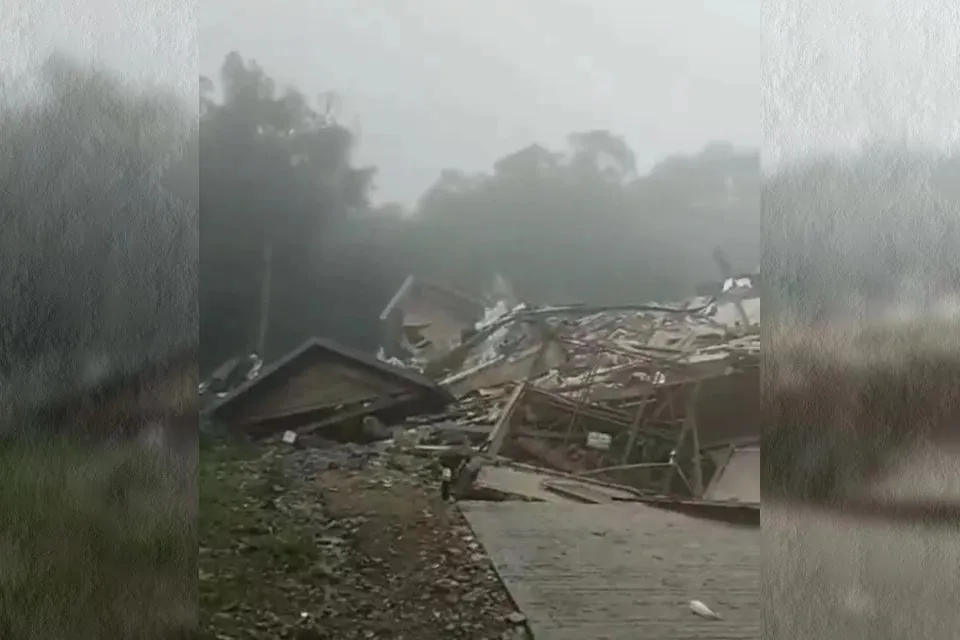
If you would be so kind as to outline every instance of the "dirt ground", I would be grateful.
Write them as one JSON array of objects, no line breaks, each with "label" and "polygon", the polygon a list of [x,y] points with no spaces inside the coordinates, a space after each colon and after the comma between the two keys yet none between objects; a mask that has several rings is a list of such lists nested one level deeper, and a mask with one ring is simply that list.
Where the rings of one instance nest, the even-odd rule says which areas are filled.
[{"label": "dirt ground", "polygon": [[[960,623],[960,537],[955,530],[859,522],[839,517],[766,507],[763,516],[763,555],[762,596],[765,640],[896,639],[955,640]],[[875,490],[880,493],[905,496],[940,495],[960,497],[960,455],[931,452],[910,461]]]},{"label": "dirt ground", "polygon": [[373,465],[363,470],[315,469],[291,458],[301,454],[286,454],[220,464],[218,489],[201,487],[201,613],[205,638],[332,640],[387,638],[394,640],[494,640],[517,637],[518,627],[509,617],[516,611],[479,544],[475,541],[456,507],[441,500],[429,470],[407,469],[395,461],[389,466]]}]

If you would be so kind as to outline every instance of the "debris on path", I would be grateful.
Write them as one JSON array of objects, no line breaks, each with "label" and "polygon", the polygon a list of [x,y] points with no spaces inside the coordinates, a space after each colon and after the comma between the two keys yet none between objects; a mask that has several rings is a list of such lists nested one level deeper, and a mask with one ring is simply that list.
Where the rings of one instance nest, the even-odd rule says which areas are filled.
[{"label": "debris on path", "polygon": [[484,553],[455,506],[439,499],[436,462],[381,451],[375,447],[298,448],[282,446],[242,457],[221,451],[210,454],[201,476],[200,596],[203,638],[238,639],[294,638],[304,640],[388,638],[401,640],[520,638],[515,608]]}]

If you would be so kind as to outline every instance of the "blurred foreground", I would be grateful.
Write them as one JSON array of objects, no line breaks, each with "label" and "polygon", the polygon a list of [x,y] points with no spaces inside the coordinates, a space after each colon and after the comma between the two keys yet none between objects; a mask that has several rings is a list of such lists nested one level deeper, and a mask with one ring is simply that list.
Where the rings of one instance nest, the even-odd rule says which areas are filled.
[{"label": "blurred foreground", "polygon": [[[960,544],[955,529],[862,521],[818,512],[767,506],[763,515],[763,566],[761,587],[764,627],[763,638],[801,640],[923,638],[927,640],[951,640],[960,626]],[[957,472],[960,455],[938,451],[919,453],[875,488],[878,494],[902,498],[925,497],[960,498],[960,476]]]},{"label": "blurred foreground", "polygon": [[196,474],[182,460],[133,445],[92,450],[64,443],[6,444],[0,451],[0,570],[0,637],[22,640],[98,640],[104,638],[136,638],[144,640],[170,640],[194,638],[197,622],[196,582],[197,536]]}]

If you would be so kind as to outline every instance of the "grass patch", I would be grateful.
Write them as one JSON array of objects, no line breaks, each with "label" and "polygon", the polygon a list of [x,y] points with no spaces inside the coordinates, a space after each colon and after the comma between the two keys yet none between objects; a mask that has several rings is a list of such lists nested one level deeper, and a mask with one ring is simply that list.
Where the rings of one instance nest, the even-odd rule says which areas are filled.
[{"label": "grass patch", "polygon": [[17,442],[0,443],[0,637],[22,640],[99,640],[103,638],[150,640],[172,640],[197,636],[197,540],[195,471],[170,456],[148,452],[136,447],[88,447],[66,442]]},{"label": "grass patch", "polygon": [[267,448],[259,450],[235,446],[216,446],[205,449],[199,475],[200,492],[199,595],[202,638],[288,638],[305,628],[299,612],[312,609],[324,601],[329,558],[316,538],[322,525],[320,494],[302,486],[293,487],[283,468],[282,454]]}]

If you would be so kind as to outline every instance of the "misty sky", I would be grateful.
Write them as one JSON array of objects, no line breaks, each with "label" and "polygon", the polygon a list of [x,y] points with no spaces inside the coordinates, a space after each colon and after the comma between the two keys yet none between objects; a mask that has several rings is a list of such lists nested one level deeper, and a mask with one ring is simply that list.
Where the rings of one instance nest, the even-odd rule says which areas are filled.
[{"label": "misty sky", "polygon": [[643,167],[674,151],[696,151],[711,139],[724,138],[746,145],[759,144],[759,0],[523,0],[452,1],[448,0],[284,0],[266,7],[255,0],[205,0],[200,7],[201,68],[213,74],[229,49],[257,59],[268,71],[310,93],[332,90],[343,95],[342,118],[349,124],[358,123],[362,132],[361,159],[381,166],[380,196],[411,201],[448,165],[475,171],[487,169],[496,158],[535,141],[558,145],[570,131],[605,127],[626,135]]},{"label": "misty sky", "polygon": [[290,0],[266,4],[252,0],[206,0],[199,5],[181,0],[135,3],[118,0],[0,0],[0,37],[5,54],[0,67],[21,72],[57,46],[104,61],[114,68],[195,96],[196,48],[200,42],[200,69],[212,75],[230,48],[258,59],[272,74],[311,93],[333,90],[343,94],[342,118],[362,128],[361,159],[381,166],[381,196],[411,200],[447,165],[482,170],[503,153],[535,140],[558,144],[569,130],[604,127],[626,134],[644,166],[673,150],[693,151],[711,138],[727,138],[742,144],[759,144],[762,126],[766,161],[826,148],[850,147],[875,137],[922,141],[941,146],[958,140],[960,74],[950,73],[960,56],[960,4],[952,0],[779,0],[765,4],[762,22],[759,0],[540,0],[475,2],[443,0]]},{"label": "misty sky", "polygon": [[6,76],[28,73],[56,49],[102,64],[142,86],[161,85],[197,104],[197,2],[193,0],[144,0],[137,2],[122,0],[0,0],[0,71]]},{"label": "misty sky", "polygon": [[[309,94],[332,90],[343,96],[341,118],[362,130],[361,160],[380,166],[379,197],[412,201],[447,165],[481,171],[503,154],[535,141],[558,145],[570,131],[604,127],[626,135],[644,167],[673,151],[696,151],[709,140],[723,138],[745,145],[759,144],[759,0],[541,0],[472,2],[441,0],[287,0],[267,4],[252,0],[207,0],[191,7],[182,0],[139,4],[115,0],[77,0],[69,5],[51,0],[0,0],[2,40],[14,42],[15,55],[1,63],[6,70],[21,70],[40,60],[55,46],[106,62],[112,67],[193,96],[197,63],[191,56],[199,39],[201,70],[214,76],[225,54],[233,48],[257,60],[282,83],[292,83]],[[199,35],[190,30],[199,15]]]},{"label": "misty sky", "polygon": [[771,164],[782,159],[826,149],[851,150],[865,142],[878,139],[948,148],[956,145],[960,136],[960,75],[957,66],[960,61],[960,4],[955,0],[777,0],[766,3],[763,12],[763,45],[762,86],[764,163]]}]

